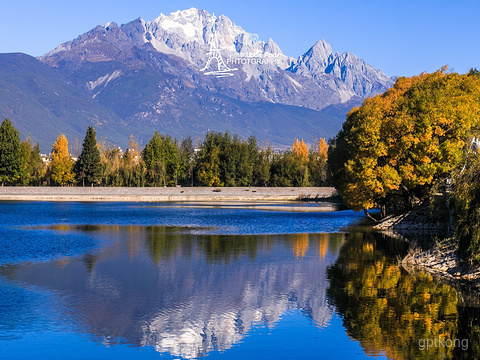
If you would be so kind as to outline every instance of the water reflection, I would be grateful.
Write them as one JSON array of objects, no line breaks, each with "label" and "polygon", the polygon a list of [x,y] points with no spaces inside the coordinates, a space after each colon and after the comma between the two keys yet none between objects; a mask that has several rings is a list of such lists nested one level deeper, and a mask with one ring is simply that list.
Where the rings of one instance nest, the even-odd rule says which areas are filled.
[{"label": "water reflection", "polygon": [[[423,359],[456,358],[470,359],[479,358],[479,328],[478,323],[480,312],[478,307],[467,307],[457,291],[448,285],[435,282],[430,274],[421,272],[414,274],[409,274],[398,267],[396,255],[404,253],[404,244],[383,235],[365,232],[367,233],[353,233],[340,252],[337,262],[327,271],[331,283],[327,293],[337,311],[344,317],[344,325],[349,335],[359,340],[367,353],[374,355],[384,351],[389,358],[398,359],[419,358]],[[428,340],[432,340],[431,345],[427,350]]]},{"label": "water reflection", "polygon": [[90,334],[103,344],[127,343],[136,346],[153,346],[159,352],[190,358],[201,356],[213,350],[223,351],[242,341],[255,326],[273,327],[288,310],[298,309],[320,329],[330,322],[333,310],[327,299],[326,268],[333,264],[345,238],[345,234],[241,235],[206,235],[193,228],[141,226],[74,226],[62,225],[50,227],[51,232],[79,233],[87,234],[105,243],[97,252],[90,252],[78,258],[60,258],[54,261],[36,264],[20,264],[2,267],[1,273],[5,278],[25,286],[50,290],[57,298],[60,314],[73,320],[80,331]]}]

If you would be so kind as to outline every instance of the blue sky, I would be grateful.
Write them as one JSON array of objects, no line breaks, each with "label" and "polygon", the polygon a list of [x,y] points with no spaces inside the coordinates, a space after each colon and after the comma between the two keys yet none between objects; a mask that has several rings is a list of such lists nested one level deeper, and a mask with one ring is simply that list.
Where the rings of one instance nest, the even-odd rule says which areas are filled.
[{"label": "blue sky", "polygon": [[418,0],[414,1],[377,0],[335,1],[312,0],[276,1],[267,0],[191,1],[177,0],[173,1],[89,0],[78,1],[52,0],[0,0],[0,52],[22,52],[36,56],[43,54],[61,43],[72,39],[98,25],[103,25],[108,21],[122,24],[139,17],[152,21],[160,14],[193,7],[204,9],[217,15],[224,14],[247,31],[257,33],[262,40],[274,39],[286,55],[297,57],[306,51],[318,40],[323,38],[338,52],[350,51],[388,75],[409,76],[425,71],[432,72],[446,64],[455,71],[463,73],[474,67],[480,68],[480,1],[471,0],[443,1]]}]

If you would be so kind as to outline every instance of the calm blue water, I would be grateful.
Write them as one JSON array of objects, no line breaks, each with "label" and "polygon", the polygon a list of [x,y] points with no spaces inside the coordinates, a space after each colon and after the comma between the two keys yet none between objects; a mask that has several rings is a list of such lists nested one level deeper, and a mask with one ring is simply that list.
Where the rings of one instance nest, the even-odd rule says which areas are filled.
[{"label": "calm blue water", "polygon": [[[360,214],[352,211],[313,213],[270,211],[218,207],[208,208],[189,205],[182,207],[170,204],[153,205],[149,203],[142,204],[120,203],[51,203],[5,202],[0,204],[0,263],[12,263],[22,261],[43,260],[62,255],[69,256],[87,252],[100,245],[98,240],[81,232],[53,232],[41,228],[50,225],[98,225],[179,226],[198,228],[196,232],[207,232],[213,234],[273,234],[337,232],[362,218]],[[24,229],[38,227],[33,231]]]},{"label": "calm blue water", "polygon": [[[0,204],[0,353],[2,359],[171,359],[206,357],[210,359],[362,359],[370,356],[404,358],[406,349],[417,358],[438,353],[420,352],[415,339],[409,346],[395,346],[396,330],[405,326],[403,334],[419,334],[418,329],[426,324],[444,324],[445,328],[433,327],[424,336],[433,336],[440,331],[453,335],[458,333],[456,292],[447,287],[440,292],[431,278],[417,279],[399,270],[394,256],[405,249],[403,242],[367,233],[353,233],[345,227],[360,220],[362,215],[350,211],[308,212],[267,211],[252,209],[119,203],[28,203],[10,202]],[[397,312],[403,324],[407,305],[401,306],[395,301],[406,294],[416,293],[410,288],[401,293],[391,292],[404,282],[436,291],[434,299],[442,303],[436,316],[415,306],[415,320],[409,325],[389,324],[385,326],[384,316]],[[358,332],[358,328],[370,328],[371,332]],[[369,305],[368,310],[359,307],[359,303]]]}]

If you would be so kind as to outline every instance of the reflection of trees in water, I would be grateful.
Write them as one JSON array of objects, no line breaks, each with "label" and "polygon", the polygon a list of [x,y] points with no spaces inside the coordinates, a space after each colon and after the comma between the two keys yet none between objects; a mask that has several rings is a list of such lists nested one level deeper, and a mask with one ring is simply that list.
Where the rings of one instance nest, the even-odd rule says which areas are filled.
[{"label": "reflection of trees in water", "polygon": [[226,263],[247,256],[253,261],[256,257],[258,251],[271,251],[275,243],[283,242],[287,247],[291,247],[295,258],[300,259],[305,257],[308,250],[318,247],[318,254],[321,260],[325,258],[330,246],[331,252],[336,254],[343,243],[345,234],[339,233],[299,234],[279,235],[194,235],[180,231],[172,232],[172,227],[145,227],[145,233],[148,252],[155,264],[179,254],[190,257],[194,250],[202,253],[209,262],[222,262]]},{"label": "reflection of trees in water", "polygon": [[456,336],[459,339],[468,339],[468,348],[466,351],[461,348],[455,348],[453,354],[453,358],[467,360],[480,358],[480,310],[477,303],[477,306],[459,306],[458,311],[458,332]]},{"label": "reflection of trees in water", "polygon": [[192,247],[191,235],[183,233],[178,228],[174,228],[161,226],[150,226],[142,228],[143,236],[145,238],[147,250],[153,261],[157,266],[160,261],[173,257],[180,252],[186,255],[191,255]]},{"label": "reflection of trees in water", "polygon": [[296,234],[293,238],[292,250],[294,255],[297,259],[304,258],[308,249],[309,243],[309,235],[307,234]]},{"label": "reflection of trees in water", "polygon": [[382,350],[386,351],[387,356],[397,359],[424,358],[438,359],[445,355],[447,359],[453,357],[453,348],[437,347],[421,351],[418,340],[441,338],[454,340],[457,335],[457,309],[458,299],[456,290],[447,285],[436,283],[428,273],[420,273],[409,275],[398,267],[396,258],[391,255],[394,248],[393,254],[401,254],[402,244],[377,234],[369,233],[355,233],[341,250],[337,263],[327,271],[330,281],[328,293],[330,299],[344,319],[344,324],[349,335],[359,340],[367,353],[377,353]]},{"label": "reflection of trees in water", "polygon": [[[326,255],[329,250],[335,257],[342,245],[345,237],[343,233],[294,234],[282,235],[237,235],[197,234],[198,229],[172,226],[131,226],[109,225],[73,225],[64,224],[51,226],[52,230],[89,232],[101,235],[104,237],[113,236],[117,239],[126,241],[131,261],[137,256],[144,245],[153,262],[157,265],[163,260],[167,260],[178,255],[189,257],[196,251],[202,253],[209,262],[228,262],[247,255],[250,259],[254,260],[258,251],[270,251],[279,240],[291,248],[294,255],[298,260],[305,257],[308,250],[318,247],[318,254],[320,259],[325,259]],[[84,255],[84,261],[88,270],[92,271],[100,254],[94,253]],[[122,251],[121,244],[116,241],[107,252],[110,254]],[[102,251],[103,256],[106,251]]]},{"label": "reflection of trees in water", "polygon": [[53,262],[24,267],[20,265],[8,273],[9,278],[51,289],[66,295],[66,299],[74,299],[68,310],[74,317],[83,319],[86,332],[96,335],[100,342],[107,338],[112,345],[118,339],[138,346],[151,345],[159,351],[185,357],[201,356],[212,350],[225,350],[237,343],[256,325],[274,327],[284,313],[290,309],[299,309],[318,327],[326,327],[331,317],[332,309],[326,297],[326,266],[332,264],[344,240],[345,234],[246,235],[215,235],[197,234],[198,230],[172,227],[96,226],[87,228],[75,227],[61,230],[90,232],[96,237],[109,240],[108,246],[80,258],[57,264]]},{"label": "reflection of trees in water", "polygon": [[319,239],[318,237],[319,243],[319,255],[321,259],[325,259],[326,256],[328,251],[329,243],[329,238],[328,234],[319,234]]}]

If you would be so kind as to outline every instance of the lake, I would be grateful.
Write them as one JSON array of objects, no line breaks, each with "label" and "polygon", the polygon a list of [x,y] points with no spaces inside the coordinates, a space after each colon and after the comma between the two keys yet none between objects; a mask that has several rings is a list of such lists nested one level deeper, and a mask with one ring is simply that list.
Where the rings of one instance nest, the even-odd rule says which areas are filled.
[{"label": "lake", "polygon": [[437,282],[425,273],[409,274],[398,266],[398,260],[409,248],[404,241],[353,226],[362,219],[362,214],[346,211],[333,211],[318,204],[227,206],[165,203],[100,203],[4,202],[0,205],[0,349],[1,359],[197,359],[364,359],[370,357],[400,359],[479,358],[480,313],[474,301],[466,301],[463,294],[452,287]]}]

